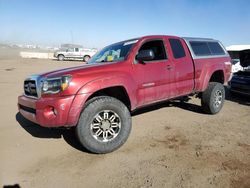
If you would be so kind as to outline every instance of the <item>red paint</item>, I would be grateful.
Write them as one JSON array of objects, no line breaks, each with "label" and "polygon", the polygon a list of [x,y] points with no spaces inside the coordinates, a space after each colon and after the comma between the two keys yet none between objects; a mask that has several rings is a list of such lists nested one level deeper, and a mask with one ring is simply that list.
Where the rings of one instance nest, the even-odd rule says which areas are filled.
[{"label": "red paint", "polygon": [[[80,114],[87,100],[92,94],[101,89],[116,86],[123,86],[129,97],[132,111],[140,107],[154,102],[191,94],[194,92],[201,92],[205,90],[213,73],[218,70],[223,71],[224,77],[224,81],[227,82],[230,75],[231,66],[224,63],[231,61],[230,57],[202,59],[197,59],[193,60],[186,44],[184,40],[180,38],[171,36],[147,36],[139,39],[130,52],[126,60],[115,63],[107,63],[81,66],[73,68],[59,70],[42,74],[42,76],[49,77],[55,77],[70,74],[72,78],[69,88],[58,94],[50,94],[44,95],[39,99],[33,99],[23,96],[19,96],[18,103],[22,105],[36,110],[36,116],[21,109],[19,111],[28,119],[41,125],[46,127],[73,126],[77,124]],[[133,63],[138,50],[145,41],[154,39],[163,39],[166,49],[169,59],[153,63],[139,64]],[[169,38],[175,38],[181,40],[187,57],[178,59],[174,59],[170,45],[168,41]]]}]

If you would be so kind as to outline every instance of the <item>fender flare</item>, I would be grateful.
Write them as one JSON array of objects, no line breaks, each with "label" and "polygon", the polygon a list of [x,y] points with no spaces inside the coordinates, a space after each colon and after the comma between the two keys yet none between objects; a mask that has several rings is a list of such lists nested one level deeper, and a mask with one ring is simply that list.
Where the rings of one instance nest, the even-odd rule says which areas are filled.
[{"label": "fender flare", "polygon": [[77,95],[80,94],[89,94],[90,96],[94,93],[103,89],[108,88],[115,87],[120,86],[118,87],[123,87],[126,92],[131,104],[131,109],[133,109],[137,101],[135,93],[136,90],[134,82],[131,77],[130,77],[126,75],[120,75],[118,76],[113,76],[98,78],[89,82],[88,82],[85,84],[78,90]]},{"label": "fender flare", "polygon": [[224,80],[223,78],[224,81],[225,79],[225,75],[224,68],[221,66],[220,66],[215,69],[211,69],[211,71],[207,71],[204,77],[203,83],[202,86],[201,91],[205,91],[209,84],[209,82],[213,74],[218,71],[222,71],[223,73]]}]

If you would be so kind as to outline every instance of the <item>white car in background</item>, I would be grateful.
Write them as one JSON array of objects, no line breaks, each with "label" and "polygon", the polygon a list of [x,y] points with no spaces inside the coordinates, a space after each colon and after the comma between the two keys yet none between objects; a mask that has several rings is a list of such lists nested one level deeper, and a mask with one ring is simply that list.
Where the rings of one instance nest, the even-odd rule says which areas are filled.
[{"label": "white car in background", "polygon": [[62,49],[54,53],[54,57],[58,59],[60,61],[62,61],[66,59],[81,59],[86,62],[98,51],[96,49],[92,49],[78,48],[68,48],[66,49]]},{"label": "white car in background", "polygon": [[236,73],[240,71],[242,71],[246,69],[246,67],[243,67],[240,62],[240,52],[245,51],[243,50],[248,50],[250,49],[250,45],[233,45],[226,47],[226,49],[230,55],[232,59],[232,64],[231,75],[229,80],[231,80],[232,77],[234,73]]},{"label": "white car in background", "polygon": [[238,59],[232,59],[232,71],[230,72],[235,73],[239,71],[242,71],[243,69],[243,68],[240,63],[240,60]]},{"label": "white car in background", "polygon": [[232,63],[231,74],[229,80],[229,82],[232,78],[234,73],[241,71],[243,71],[243,68],[240,63],[240,59],[232,59]]}]

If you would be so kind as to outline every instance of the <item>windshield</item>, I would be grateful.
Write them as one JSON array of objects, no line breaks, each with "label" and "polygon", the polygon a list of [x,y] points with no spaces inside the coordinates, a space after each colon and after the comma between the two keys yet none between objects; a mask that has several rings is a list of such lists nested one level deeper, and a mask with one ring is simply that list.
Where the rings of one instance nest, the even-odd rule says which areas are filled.
[{"label": "windshield", "polygon": [[95,54],[88,62],[88,64],[98,63],[107,62],[115,62],[124,60],[128,54],[131,48],[138,40],[129,40],[131,41],[127,41],[118,43],[108,46],[104,48],[100,51]]}]

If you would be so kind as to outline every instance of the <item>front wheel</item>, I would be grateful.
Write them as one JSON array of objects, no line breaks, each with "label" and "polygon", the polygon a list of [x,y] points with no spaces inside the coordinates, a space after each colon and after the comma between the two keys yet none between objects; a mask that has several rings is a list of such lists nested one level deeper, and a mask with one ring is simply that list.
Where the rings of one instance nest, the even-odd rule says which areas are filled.
[{"label": "front wheel", "polygon": [[205,112],[209,114],[215,114],[219,112],[223,106],[225,98],[225,91],[224,86],[220,83],[214,82],[210,82],[206,90],[202,93],[201,102],[202,107]]},{"label": "front wheel", "polygon": [[79,122],[76,128],[76,134],[80,142],[85,148],[94,153],[108,153],[113,151],[117,149],[125,143],[130,133],[131,129],[131,116],[129,111],[127,107],[120,101],[112,97],[101,96],[91,99],[87,104],[84,109],[80,117]]},{"label": "front wheel", "polygon": [[58,54],[58,61],[64,61],[64,57],[65,59],[64,55],[60,54],[59,56]]}]

